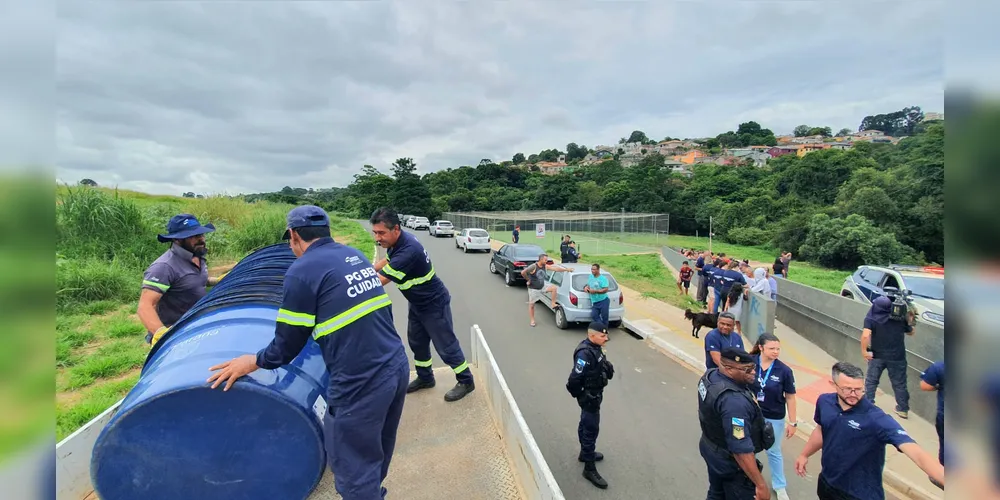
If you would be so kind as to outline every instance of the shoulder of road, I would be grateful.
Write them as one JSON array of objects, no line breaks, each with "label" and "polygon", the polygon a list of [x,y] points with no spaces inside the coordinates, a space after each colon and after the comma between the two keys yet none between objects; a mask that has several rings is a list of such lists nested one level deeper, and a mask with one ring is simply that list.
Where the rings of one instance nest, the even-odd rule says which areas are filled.
[{"label": "shoulder of road", "polygon": [[[684,311],[668,303],[648,297],[620,283],[625,298],[626,310],[623,328],[644,338],[646,342],[696,373],[704,373],[704,336],[707,332],[703,327],[700,338],[692,338],[690,321],[684,319]],[[775,333],[782,341],[782,360],[793,369],[796,384],[798,428],[797,437],[806,441],[816,425],[812,422],[817,396],[831,391],[829,370],[837,360],[784,324],[775,321]],[[922,500],[937,500],[945,498],[943,492],[932,485],[925,474],[904,455],[892,447],[888,447],[883,478],[886,488],[901,497]],[[938,443],[935,425],[910,412],[908,419],[896,419],[910,436],[932,455],[936,456]],[[879,390],[876,396],[877,405],[894,417],[894,397]],[[666,268],[676,275],[677,271],[660,255],[661,260]],[[493,249],[498,250],[505,242],[492,240]],[[811,459],[817,469],[821,451]],[[794,462],[794,456],[785,458]]]}]

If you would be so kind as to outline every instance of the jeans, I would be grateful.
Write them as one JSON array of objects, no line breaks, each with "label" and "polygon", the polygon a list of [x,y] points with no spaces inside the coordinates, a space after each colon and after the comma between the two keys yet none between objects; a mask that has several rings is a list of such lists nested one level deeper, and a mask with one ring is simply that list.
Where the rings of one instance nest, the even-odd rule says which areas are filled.
[{"label": "jeans", "polygon": [[876,390],[883,371],[888,370],[889,377],[896,401],[896,411],[909,412],[909,395],[907,385],[907,363],[905,359],[899,360],[890,360],[874,358],[868,362],[868,371],[865,382],[866,397],[874,404]]},{"label": "jeans", "polygon": [[781,446],[784,439],[785,423],[784,419],[775,420],[769,419],[764,419],[771,423],[774,430],[775,441],[771,448],[766,450],[769,467],[771,471],[772,487],[776,491],[787,487],[787,484],[783,467],[783,458]]},{"label": "jeans", "polygon": [[712,288],[710,293],[713,293],[714,299],[713,309],[712,314],[718,313],[721,306],[721,290]]},{"label": "jeans", "polygon": [[610,299],[606,298],[592,304],[592,320],[607,326],[609,322],[609,317]]}]

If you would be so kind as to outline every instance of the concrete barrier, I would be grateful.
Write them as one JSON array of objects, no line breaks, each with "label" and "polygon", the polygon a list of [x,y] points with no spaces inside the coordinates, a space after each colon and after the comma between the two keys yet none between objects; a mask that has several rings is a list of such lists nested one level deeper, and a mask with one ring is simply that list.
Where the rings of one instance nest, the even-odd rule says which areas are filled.
[{"label": "concrete barrier", "polygon": [[[870,306],[809,286],[778,278],[778,291],[777,318],[811,342],[823,349],[836,359],[853,363],[867,370],[867,364],[861,353],[860,338],[864,320]],[[937,407],[936,394],[920,390],[920,375],[932,362],[944,358],[944,330],[918,320],[914,334],[906,338],[908,370],[907,381],[911,411],[933,423],[936,416]],[[887,373],[883,373],[879,387],[889,395],[893,394]]]},{"label": "concrete barrier", "polygon": [[525,421],[506,383],[478,325],[472,325],[471,330],[472,343],[471,362],[476,374],[477,386],[487,392],[487,401],[510,460],[521,484],[526,500],[563,500],[564,497]]}]

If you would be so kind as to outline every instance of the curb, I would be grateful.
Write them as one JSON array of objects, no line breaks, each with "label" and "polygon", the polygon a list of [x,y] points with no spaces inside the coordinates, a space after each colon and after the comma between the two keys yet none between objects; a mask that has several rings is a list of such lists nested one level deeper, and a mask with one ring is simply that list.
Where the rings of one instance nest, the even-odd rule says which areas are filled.
[{"label": "curb", "polygon": [[[641,337],[692,368],[700,371],[704,370],[704,362],[656,335],[637,326],[626,318],[622,318],[622,328]],[[883,483],[896,492],[914,500],[938,500],[939,497],[930,494],[893,471],[883,470]],[[799,427],[799,431],[807,436],[812,433],[816,426],[813,422],[801,421]]]}]

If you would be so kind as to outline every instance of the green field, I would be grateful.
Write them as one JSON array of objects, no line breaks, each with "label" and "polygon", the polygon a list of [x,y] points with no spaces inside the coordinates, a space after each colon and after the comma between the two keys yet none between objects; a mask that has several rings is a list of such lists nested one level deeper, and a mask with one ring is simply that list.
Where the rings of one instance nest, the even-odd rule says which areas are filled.
[{"label": "green field", "polygon": [[[235,198],[216,197],[201,199],[149,195],[133,192],[84,187],[62,187],[57,190],[55,395],[57,440],[63,438],[120,399],[134,386],[148,349],[144,341],[145,330],[135,314],[142,273],[168,246],[156,240],[156,234],[164,232],[167,220],[177,213],[192,213],[203,223],[214,223],[216,231],[207,235],[209,275],[216,276],[220,267],[233,264],[257,248],[280,242],[285,226],[285,215],[293,206],[260,202],[251,204]],[[370,255],[374,244],[371,234],[355,221],[333,217],[331,229],[335,238]]]}]

